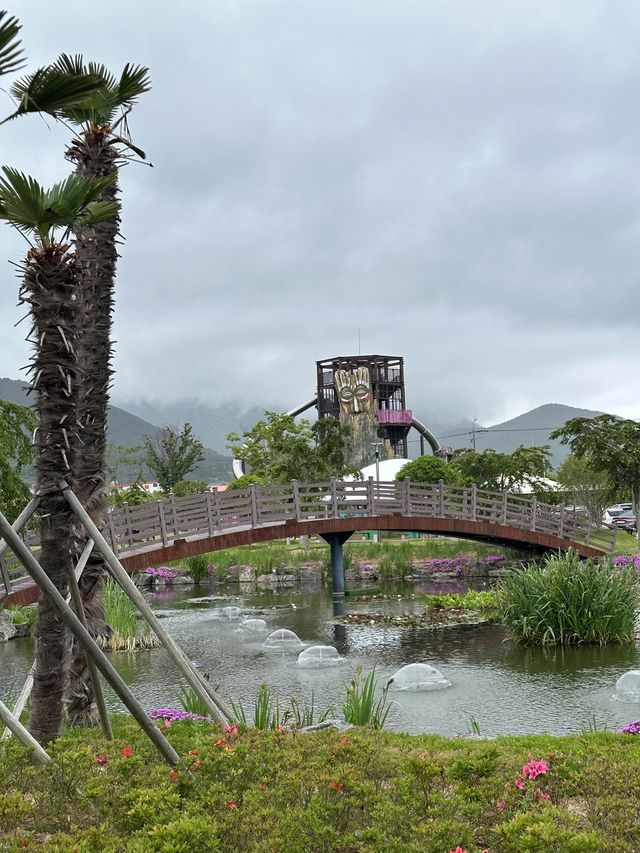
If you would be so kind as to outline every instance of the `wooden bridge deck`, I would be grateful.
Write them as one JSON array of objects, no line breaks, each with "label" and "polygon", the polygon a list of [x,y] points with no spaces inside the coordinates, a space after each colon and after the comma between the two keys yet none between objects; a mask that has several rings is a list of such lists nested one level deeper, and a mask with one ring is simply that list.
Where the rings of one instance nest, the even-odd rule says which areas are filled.
[{"label": "wooden bridge deck", "polygon": [[[616,531],[604,526],[596,526],[586,517],[515,493],[485,491],[478,488],[408,482],[342,481],[334,480],[322,483],[296,483],[253,486],[248,489],[196,495],[123,508],[109,514],[105,535],[127,570],[131,571],[185,557],[257,542],[315,534],[373,529],[424,532],[485,541],[536,551],[575,549],[581,556],[593,556],[614,550]],[[0,599],[4,593],[4,603],[34,601],[38,594],[10,554],[4,556],[4,588],[0,584]],[[24,539],[37,554],[39,541],[30,533]]]}]

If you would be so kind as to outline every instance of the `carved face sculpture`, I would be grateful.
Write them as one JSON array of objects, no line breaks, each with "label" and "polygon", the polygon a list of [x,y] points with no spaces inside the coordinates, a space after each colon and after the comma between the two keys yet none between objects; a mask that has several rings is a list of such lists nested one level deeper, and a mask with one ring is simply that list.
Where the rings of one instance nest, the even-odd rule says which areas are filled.
[{"label": "carved face sculpture", "polygon": [[355,414],[371,413],[373,406],[373,398],[369,370],[365,367],[359,367],[353,371],[335,370],[335,382],[340,408],[341,419],[348,419]]}]

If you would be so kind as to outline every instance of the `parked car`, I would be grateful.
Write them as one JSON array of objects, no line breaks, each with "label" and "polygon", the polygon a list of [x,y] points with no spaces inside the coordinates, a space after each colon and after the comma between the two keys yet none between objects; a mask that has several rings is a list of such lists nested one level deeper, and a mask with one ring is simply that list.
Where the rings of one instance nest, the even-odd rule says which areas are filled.
[{"label": "parked car", "polygon": [[611,525],[614,518],[618,517],[624,513],[632,512],[634,506],[630,503],[623,503],[609,507],[604,511],[602,519],[604,523]]},{"label": "parked car", "polygon": [[626,532],[634,533],[636,529],[636,515],[631,511],[625,511],[612,518],[612,526],[628,531]]}]

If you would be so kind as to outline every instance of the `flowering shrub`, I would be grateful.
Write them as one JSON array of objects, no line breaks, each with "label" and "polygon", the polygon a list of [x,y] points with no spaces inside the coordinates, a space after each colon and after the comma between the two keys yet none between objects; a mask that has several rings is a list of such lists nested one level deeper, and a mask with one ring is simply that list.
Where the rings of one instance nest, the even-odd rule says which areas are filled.
[{"label": "flowering shrub", "polygon": [[618,733],[636,734],[640,734],[640,719],[629,723],[622,727],[617,730]]},{"label": "flowering shrub", "polygon": [[636,570],[640,573],[640,554],[633,557],[629,555],[618,555],[613,558],[613,566],[620,567],[629,566],[633,565]]},{"label": "flowering shrub", "polygon": [[152,708],[147,713],[151,720],[157,720],[161,719],[171,723],[184,720],[195,720],[213,722],[210,717],[197,714],[179,709],[163,708]]},{"label": "flowering shrub", "polygon": [[178,574],[165,566],[155,567],[150,566],[145,570],[145,574],[155,579],[161,579],[165,581],[165,583],[169,584],[174,580],[177,575]]}]

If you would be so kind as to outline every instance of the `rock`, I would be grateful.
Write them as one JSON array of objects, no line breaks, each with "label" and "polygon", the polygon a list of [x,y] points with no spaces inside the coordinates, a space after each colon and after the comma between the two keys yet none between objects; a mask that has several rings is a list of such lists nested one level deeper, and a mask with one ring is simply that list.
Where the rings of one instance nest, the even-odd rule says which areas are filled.
[{"label": "rock", "polygon": [[273,574],[267,574],[258,576],[256,582],[258,587],[262,589],[272,589],[276,587],[278,583],[278,579],[277,575]]},{"label": "rock", "polygon": [[29,623],[25,622],[19,623],[12,623],[14,628],[16,629],[15,638],[20,638],[25,637],[29,635]]},{"label": "rock", "polygon": [[250,583],[255,582],[256,578],[256,570],[254,566],[248,565],[242,565],[239,570],[238,577],[238,581],[241,583]]},{"label": "rock", "polygon": [[187,574],[179,574],[172,580],[172,585],[175,586],[193,585],[194,583],[193,579]]},{"label": "rock", "polygon": [[285,586],[292,586],[296,584],[297,579],[296,575],[290,574],[286,574],[278,576],[278,581],[280,585]]},{"label": "rock", "polygon": [[333,729],[339,731],[345,731],[354,728],[354,726],[342,720],[336,719],[332,720],[326,720],[317,724],[300,728],[298,732],[305,733],[311,733],[328,729]]},{"label": "rock", "polygon": [[0,642],[4,642],[9,640],[13,638],[17,633],[16,628],[6,617],[0,614]]}]

